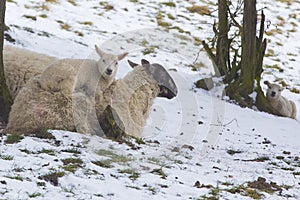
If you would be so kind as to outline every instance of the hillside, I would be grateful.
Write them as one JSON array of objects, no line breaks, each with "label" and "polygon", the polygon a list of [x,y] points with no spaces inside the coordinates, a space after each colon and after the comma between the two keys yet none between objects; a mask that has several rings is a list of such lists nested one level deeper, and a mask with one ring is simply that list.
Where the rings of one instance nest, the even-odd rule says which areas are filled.
[{"label": "hillside", "polygon": [[[63,1],[59,0],[31,1],[7,0],[6,24],[9,28],[5,43],[63,58],[96,58],[93,48],[96,43],[108,51],[117,52],[125,50],[129,51],[128,59],[138,62],[143,58],[162,64],[174,78],[179,90],[178,96],[171,100],[157,98],[143,133],[143,142],[132,140],[133,147],[95,136],[57,130],[50,130],[46,138],[28,137],[18,138],[2,135],[0,151],[0,199],[146,199],[300,199],[300,147],[299,121],[300,100],[298,92],[300,88],[299,61],[297,57],[300,52],[300,43],[294,42],[300,40],[300,18],[298,14],[300,7],[300,0],[261,0],[257,6],[259,10],[263,8],[268,21],[267,37],[268,41],[267,53],[264,63],[263,80],[285,83],[287,88],[282,95],[295,101],[298,108],[298,120],[279,117],[265,113],[239,107],[226,101],[226,97],[221,99],[222,86],[209,92],[194,87],[193,82],[201,78],[209,76],[213,73],[212,65],[199,43],[203,40],[211,40],[213,36],[212,25],[216,15],[216,1],[207,0],[195,1],[164,1],[118,0],[114,1],[76,0]],[[123,77],[130,69],[126,62],[121,60],[117,77]],[[199,9],[194,13],[192,7]]]}]

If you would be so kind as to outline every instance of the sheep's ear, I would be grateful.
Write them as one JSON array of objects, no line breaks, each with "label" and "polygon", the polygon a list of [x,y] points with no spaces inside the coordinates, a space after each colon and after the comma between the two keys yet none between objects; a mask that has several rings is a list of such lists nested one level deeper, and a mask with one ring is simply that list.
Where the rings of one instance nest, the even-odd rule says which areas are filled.
[{"label": "sheep's ear", "polygon": [[128,52],[125,52],[125,53],[118,55],[118,59],[119,61],[125,58],[128,54]]},{"label": "sheep's ear", "polygon": [[134,67],[138,66],[138,64],[133,62],[129,60],[127,60],[129,64],[132,68],[136,68]]},{"label": "sheep's ear", "polygon": [[143,60],[142,58],[141,63],[143,66],[146,65],[150,65],[150,62],[144,59]]},{"label": "sheep's ear", "polygon": [[106,53],[104,52],[103,52],[96,44],[95,47],[97,54],[101,57]]}]

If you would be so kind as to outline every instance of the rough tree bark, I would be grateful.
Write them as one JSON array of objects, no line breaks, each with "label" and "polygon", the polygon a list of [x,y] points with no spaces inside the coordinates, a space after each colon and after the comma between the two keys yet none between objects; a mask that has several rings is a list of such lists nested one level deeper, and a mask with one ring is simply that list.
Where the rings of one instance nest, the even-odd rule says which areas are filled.
[{"label": "rough tree bark", "polygon": [[222,76],[227,75],[228,71],[230,67],[229,58],[229,43],[228,34],[229,28],[228,23],[227,0],[218,0],[218,21],[219,19],[217,38],[216,55],[216,59],[215,61],[218,68],[219,72],[216,72],[216,76]]},{"label": "rough tree bark", "polygon": [[8,118],[11,106],[13,101],[12,102],[12,98],[9,92],[7,87],[4,73],[3,58],[3,46],[4,34],[5,22],[4,24],[5,14],[6,2],[5,0],[1,0],[0,3],[0,122],[4,123],[5,125],[8,121]]},{"label": "rough tree bark", "polygon": [[246,0],[248,1],[244,1],[244,13],[243,18],[242,41],[242,48],[241,67],[242,71],[241,72],[241,78],[242,80],[239,91],[241,95],[245,97],[253,92],[254,83],[254,79],[256,67],[256,33],[257,17],[256,4],[256,0]]},{"label": "rough tree bark", "polygon": [[212,61],[216,77],[220,77],[226,75],[227,77],[230,66],[229,54],[230,46],[230,42],[228,37],[228,33],[230,28],[228,24],[228,9],[227,0],[218,0],[218,27],[213,27],[215,33],[217,37],[216,54],[213,53],[211,49],[205,41],[201,41],[204,48],[211,60]]}]

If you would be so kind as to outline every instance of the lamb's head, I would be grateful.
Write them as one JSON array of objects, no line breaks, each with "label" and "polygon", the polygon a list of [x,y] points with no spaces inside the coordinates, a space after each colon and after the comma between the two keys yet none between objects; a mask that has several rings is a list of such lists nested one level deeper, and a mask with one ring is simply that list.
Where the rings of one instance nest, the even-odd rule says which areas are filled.
[{"label": "lamb's head", "polygon": [[264,81],[264,85],[265,83],[268,87],[266,97],[267,95],[267,99],[272,100],[277,100],[279,97],[280,99],[281,93],[283,90],[284,89],[280,86],[276,84],[272,84],[268,81]]},{"label": "lamb's head", "polygon": [[102,78],[106,81],[110,83],[112,82],[117,72],[118,68],[118,61],[122,60],[128,53],[128,52],[123,53],[119,55],[110,54],[106,53],[100,49],[96,44],[95,47],[97,53],[100,57],[100,58],[97,62],[98,68]]},{"label": "lamb's head", "polygon": [[[156,81],[159,87],[159,92],[158,97],[162,97],[166,98],[171,99],[176,96],[178,92],[177,87],[174,81],[170,75],[162,65],[156,63],[152,64],[150,64],[147,60],[143,59],[141,61],[142,66],[145,70],[148,76],[149,76]],[[140,65],[129,60],[128,61],[129,65],[133,68],[134,68]]]}]

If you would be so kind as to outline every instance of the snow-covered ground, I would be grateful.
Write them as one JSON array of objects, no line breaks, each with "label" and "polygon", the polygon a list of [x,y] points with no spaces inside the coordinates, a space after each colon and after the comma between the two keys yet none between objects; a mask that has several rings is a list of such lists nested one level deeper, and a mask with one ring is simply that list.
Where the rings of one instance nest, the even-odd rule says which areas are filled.
[{"label": "snow-covered ground", "polygon": [[[179,89],[179,94],[175,99],[169,100],[157,98],[143,134],[144,145],[133,141],[135,147],[117,143],[100,137],[56,130],[50,131],[54,138],[50,139],[42,139],[34,137],[24,137],[19,143],[7,144],[8,136],[1,136],[0,159],[0,199],[176,199],[300,199],[300,142],[300,121],[280,117],[239,107],[221,100],[221,91],[215,90],[210,92],[193,88],[193,82],[214,73],[211,64],[198,41],[211,39],[213,35],[212,27],[214,17],[203,14],[192,13],[187,9],[194,5],[204,6],[200,9],[212,11],[212,16],[216,15],[216,1],[173,1],[159,0],[155,1],[127,0],[106,1],[84,0],[56,0],[34,1],[8,0],[6,12],[6,24],[11,29],[7,32],[15,41],[10,43],[8,38],[6,44],[19,46],[39,52],[60,57],[84,58],[95,57],[93,46],[98,44],[108,51],[118,52],[129,51],[128,58],[136,62],[143,58],[162,64],[172,75]],[[263,8],[268,22],[267,37],[269,41],[264,66],[263,80],[284,81],[288,88],[282,95],[294,100],[298,108],[298,119],[300,119],[300,101],[299,94],[290,92],[300,90],[300,71],[297,56],[300,52],[300,30],[299,1],[284,0],[262,0],[257,4],[258,9]],[[131,69],[125,61],[121,61],[117,77],[123,76]],[[196,71],[192,70],[191,65],[198,66]]]}]

